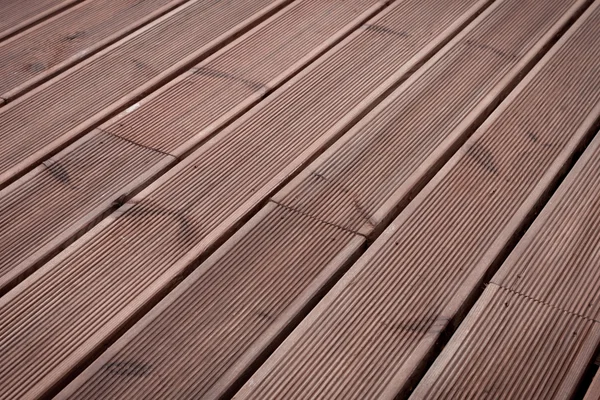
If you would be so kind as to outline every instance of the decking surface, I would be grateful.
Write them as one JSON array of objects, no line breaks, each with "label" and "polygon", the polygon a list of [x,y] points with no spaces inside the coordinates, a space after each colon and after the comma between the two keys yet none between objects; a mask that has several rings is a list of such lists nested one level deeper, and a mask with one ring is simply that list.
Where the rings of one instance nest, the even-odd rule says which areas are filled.
[{"label": "decking surface", "polygon": [[596,374],[600,346],[600,0],[144,0],[8,1],[0,7],[0,399],[27,398],[117,399],[180,398],[292,399],[467,398],[537,399],[600,398],[600,373]]}]

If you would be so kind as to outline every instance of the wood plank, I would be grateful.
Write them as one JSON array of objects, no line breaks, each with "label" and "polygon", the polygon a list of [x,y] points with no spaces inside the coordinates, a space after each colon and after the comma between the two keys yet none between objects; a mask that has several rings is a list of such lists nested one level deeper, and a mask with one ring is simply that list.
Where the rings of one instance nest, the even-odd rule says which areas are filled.
[{"label": "wood plank", "polygon": [[[402,29],[411,33],[410,39],[365,26],[343,41],[324,57],[312,64],[267,99],[220,133],[76,242],[0,299],[0,341],[6,350],[0,354],[0,368],[7,368],[0,394],[6,397],[39,395],[52,393],[80,368],[96,356],[127,327],[164,296],[181,277],[186,275],[205,257],[256,211],[270,195],[347,129],[468,23],[489,1],[468,0],[441,4],[435,0],[405,0],[376,17],[376,22],[392,31]],[[30,326],[44,326],[44,330],[31,329]]]},{"label": "wood plank", "polygon": [[599,134],[585,151],[578,163],[546,207],[492,280],[498,285],[558,308],[592,319],[600,321],[600,230],[600,147],[600,136]]},{"label": "wood plank", "polygon": [[0,232],[0,295],[4,293],[32,272],[51,256],[62,250],[114,208],[120,196],[116,189],[127,188],[147,171],[173,161],[173,157],[96,130],[71,151],[48,160],[32,175],[26,184],[8,188],[0,193],[0,216],[3,228]]},{"label": "wood plank", "polygon": [[[458,149],[547,50],[580,12],[584,3],[567,2],[543,3],[531,1],[513,7],[506,6],[491,14],[478,28],[461,32],[450,45],[440,52],[351,130],[273,198],[277,203],[347,229],[355,231],[372,239],[378,235]],[[510,32],[499,33],[508,24],[513,27]]]},{"label": "wood plank", "polygon": [[[151,152],[162,155],[150,163],[135,157],[125,163],[123,149],[119,146],[103,148],[100,157],[82,157],[87,151],[88,135],[45,163],[60,163],[73,180],[81,182],[94,182],[93,190],[88,186],[73,187],[51,178],[44,164],[0,192],[0,198],[6,206],[0,208],[0,218],[6,222],[4,232],[0,233],[0,294],[4,293],[79,236],[117,206],[130,198],[192,149],[196,148],[253,105],[278,88],[294,75],[357,28],[385,4],[375,0],[308,0],[293,3],[189,71],[137,103],[135,109],[129,109],[99,127],[100,131],[125,147],[138,147],[141,153]],[[105,173],[109,179],[97,179],[98,171],[104,171],[111,158],[119,168],[111,168]],[[23,218],[19,217],[28,207],[36,210]]]},{"label": "wood plank", "polygon": [[476,399],[487,398],[510,399],[564,399],[571,398],[600,341],[600,323],[587,319],[491,284],[484,293],[413,394],[410,399]]},{"label": "wood plank", "polygon": [[588,389],[584,398],[584,400],[599,400],[600,398],[600,373],[597,372],[592,382],[592,383]]},{"label": "wood plank", "polygon": [[[231,260],[245,260],[246,273],[257,278],[230,279],[227,287],[219,288],[218,296],[190,299],[197,293],[206,292],[201,288],[216,285],[199,272],[214,269],[212,258],[203,264],[171,294],[111,347],[61,394],[62,398],[91,398],[145,396],[142,386],[151,392],[171,394],[176,397],[212,398],[227,397],[236,390],[241,382],[283,338],[283,333],[301,317],[314,299],[319,297],[323,284],[322,277],[306,274],[298,275],[298,265],[305,265],[307,257],[311,257],[311,268],[326,272],[328,277],[343,273],[360,249],[347,250],[351,237],[337,238],[338,254],[329,248],[322,253],[319,246],[308,247],[297,235],[320,236],[320,225],[335,226],[331,221],[320,220],[321,215],[295,211],[288,206],[276,207],[272,203],[260,212],[268,217],[251,220],[252,231],[245,225],[242,233],[236,235],[219,250],[223,264],[221,270],[239,268]],[[523,70],[552,39],[569,21],[566,11],[571,4],[561,3],[554,11],[553,18],[531,7],[526,14],[518,5],[502,9],[501,2],[492,6],[460,33],[361,121],[382,121],[392,115],[405,115],[409,113],[388,104],[404,101],[403,95],[411,93],[410,100],[419,99],[423,117],[401,130],[390,129],[390,125],[378,124],[379,130],[359,130],[360,134],[376,142],[382,137],[396,136],[395,148],[401,149],[406,147],[401,135],[428,136],[434,133],[418,131],[420,126],[444,119],[440,117],[451,104],[458,104],[452,111],[464,116],[473,111],[472,121],[496,99],[490,93],[500,95]],[[515,32],[513,38],[519,57],[503,64],[485,49],[473,54],[471,46],[464,44],[468,40],[487,41],[498,33],[489,27],[503,26],[505,21],[523,15],[522,34],[527,34],[528,43],[524,43]],[[258,332],[253,322],[243,323],[238,312],[224,313],[209,330],[189,314],[191,309],[201,318],[208,318],[216,306],[220,310],[254,310],[265,307],[271,317]],[[488,78],[457,85],[452,78],[456,71],[455,66],[481,68],[480,75]],[[113,367],[138,363],[141,359],[148,367],[142,376],[132,379],[124,373],[111,373]],[[332,208],[347,201],[346,196],[317,197],[311,209]],[[387,157],[376,171],[398,171],[402,158]],[[432,131],[450,134],[456,127],[454,120],[435,126]],[[365,146],[355,153],[374,158],[381,154],[380,148],[370,149]],[[430,82],[436,78],[439,90],[434,94],[445,93],[443,103],[430,93]],[[324,153],[324,158],[337,160],[339,148],[338,143]],[[293,296],[281,299],[278,291],[295,284]],[[355,174],[369,174],[377,169],[357,166]],[[276,277],[262,278],[264,267],[277,271]],[[235,332],[214,330],[213,326],[236,326]],[[314,226],[292,222],[308,217],[314,220]],[[277,226],[276,234],[262,234],[257,239],[253,230],[272,232]],[[473,58],[468,60],[456,56],[457,48]],[[354,127],[342,138],[359,135]],[[243,296],[239,296],[244,280],[248,281]],[[234,243],[251,241],[252,245],[239,246]],[[191,344],[190,339],[202,343],[202,348]],[[576,14],[583,2],[571,10]],[[535,31],[529,28],[540,20]],[[350,231],[347,226],[341,226],[344,232]],[[285,398],[288,393],[280,393],[280,398]],[[284,217],[283,222],[273,215]],[[343,167],[355,164],[349,161]],[[321,257],[321,263],[312,257]],[[296,179],[286,187],[295,185]],[[329,237],[326,242],[333,245]]]},{"label": "wood plank", "polygon": [[0,6],[0,41],[18,33],[53,15],[58,13],[76,4],[83,0],[5,0]]},{"label": "wood plank", "polygon": [[362,237],[271,204],[262,210],[162,302],[150,311],[136,327],[128,332],[116,346],[119,350],[106,352],[93,367],[80,376],[77,382],[86,381],[84,385],[74,384],[57,398],[119,398],[138,399],[175,397],[180,398],[224,398],[246,373],[247,365],[261,359],[271,346],[271,342],[287,332],[295,319],[325,290],[340,271],[339,264],[344,261],[348,266],[366,241]]},{"label": "wood plank", "polygon": [[[496,269],[511,247],[545,201],[579,150],[589,142],[600,118],[600,72],[595,66],[600,58],[600,49],[589,45],[600,33],[600,3],[596,1],[523,80],[507,98],[393,222],[253,376],[237,395],[236,399],[325,398],[393,398],[406,395],[438,351],[437,344],[442,342],[472,303],[486,276]],[[522,2],[509,2],[517,8]],[[553,146],[544,146],[551,138]]]},{"label": "wood plank", "polygon": [[[600,330],[600,278],[599,263],[600,233],[598,229],[600,217],[600,134],[587,148],[578,162],[498,272],[492,279],[493,285],[485,291],[495,293],[481,299],[430,370],[413,395],[414,399],[449,398],[480,398],[485,395],[496,398],[558,399],[572,398],[600,343],[600,333],[582,332],[590,328],[596,331]],[[564,318],[573,321],[565,325]],[[580,343],[586,335],[592,335]]]},{"label": "wood plank", "polygon": [[246,0],[223,2],[212,0],[191,0],[107,48],[0,109],[0,188],[13,181],[103,122],[198,62],[264,20],[293,0]]},{"label": "wood plank", "polygon": [[154,0],[139,2],[116,0],[86,0],[24,32],[0,43],[0,97],[6,99],[14,99],[134,31],[145,24],[151,22],[187,0]]}]

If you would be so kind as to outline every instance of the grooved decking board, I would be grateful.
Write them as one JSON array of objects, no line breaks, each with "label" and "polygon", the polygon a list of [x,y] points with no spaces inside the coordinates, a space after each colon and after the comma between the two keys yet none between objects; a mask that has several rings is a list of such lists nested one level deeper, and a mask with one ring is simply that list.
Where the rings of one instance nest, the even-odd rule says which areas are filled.
[{"label": "grooved decking board", "polygon": [[518,234],[526,225],[579,148],[586,144],[600,115],[600,71],[595,66],[600,59],[599,49],[589,45],[600,33],[600,9],[596,2],[558,42],[507,98],[371,246],[243,387],[236,398],[276,399],[281,398],[392,398],[407,391],[436,350],[436,343],[464,311],[486,274],[493,270]]},{"label": "grooved decking board", "polygon": [[[101,126],[102,131],[116,134],[128,141],[141,144],[148,149],[159,148],[181,157],[183,150],[193,148],[266,94],[282,84],[287,79],[362,23],[384,4],[371,0],[304,0],[285,8],[202,63],[197,67],[210,71],[225,71],[209,75],[198,75],[195,69],[179,77],[139,103],[135,111],[125,112]],[[88,228],[112,207],[112,201],[137,191],[151,179],[175,163],[175,158],[166,156],[156,159],[142,169],[134,169],[135,159],[130,166],[140,175],[132,174],[128,167],[111,171],[111,179],[96,183],[94,192],[83,186],[84,193],[48,178],[48,170],[42,165],[0,193],[6,204],[21,204],[26,197],[28,205],[40,209],[25,219],[16,218],[26,208],[0,207],[0,219],[4,220],[4,233],[0,235],[0,294],[14,285],[16,279],[31,271],[59,250],[83,229]],[[101,164],[112,157],[122,161],[121,147],[104,148],[101,159],[92,158],[85,160],[84,169],[72,164],[63,166],[73,179],[94,181],[95,175],[105,167]],[[63,158],[80,160],[80,144],[77,142],[62,152]],[[263,83],[252,87],[247,84],[250,80]],[[56,198],[58,202],[46,203],[46,197]],[[79,141],[87,142],[87,135]]]},{"label": "grooved decking board", "polygon": [[0,6],[0,41],[52,15],[83,0],[4,0]]},{"label": "grooved decking board", "polygon": [[[585,2],[559,0],[542,2],[535,0],[512,0],[496,3],[486,11],[486,15],[478,26],[464,31],[391,95],[316,161],[273,198],[277,203],[366,236],[377,235],[394,216],[393,210],[400,210],[415,192],[438,170],[524,74],[553,42],[552,38],[559,32],[564,31],[570,18],[580,13]],[[512,25],[511,31],[503,32],[506,25]]]},{"label": "grooved decking board", "polygon": [[[30,271],[38,266],[48,255],[56,252],[74,240],[81,229],[94,222],[110,209],[117,197],[115,192],[129,184],[150,168],[172,157],[101,132],[90,134],[75,150],[46,161],[28,183],[0,192],[0,218],[3,228],[0,232],[0,294],[4,292]],[[79,221],[73,228],[73,221]]]},{"label": "grooved decking board", "polygon": [[587,319],[491,284],[486,289],[474,308],[461,325],[449,343],[414,392],[410,399],[520,399],[527,400],[566,399],[571,398],[582,376],[600,341],[600,323]]},{"label": "grooved decking board", "polygon": [[586,393],[584,400],[600,400],[600,372],[597,372],[591,384]]},{"label": "grooved decking board", "polygon": [[492,278],[492,282],[511,290],[558,308],[595,320],[600,322],[600,135],[597,135],[551,201],[524,236],[497,274]]},{"label": "grooved decking board", "polygon": [[126,106],[217,49],[225,43],[276,11],[292,0],[241,0],[237,1],[191,0],[155,21],[32,91],[0,109],[0,186],[16,178]]},{"label": "grooved decking board", "polygon": [[[484,395],[494,398],[551,399],[571,398],[600,343],[599,291],[600,237],[598,230],[600,215],[600,134],[592,142],[578,162],[498,272],[491,281],[497,284],[489,287],[413,394],[415,399],[449,398],[480,398]],[[591,336],[587,331],[593,324],[595,333]]]},{"label": "grooved decking board", "polygon": [[[328,248],[322,254],[317,246],[306,246],[303,235],[320,236],[321,225],[333,227],[312,218],[312,224],[300,226],[295,220],[309,217],[285,207],[285,213],[271,203],[263,213],[269,217],[253,219],[245,230],[221,248],[218,253],[227,255],[226,260],[251,260],[246,263],[246,273],[252,277],[256,268],[271,268],[280,273],[266,280],[259,274],[249,282],[245,296],[236,296],[241,289],[230,281],[218,296],[195,298],[195,293],[205,293],[204,287],[216,286],[198,272],[194,273],[120,340],[108,350],[66,390],[62,397],[85,398],[117,398],[144,397],[149,393],[169,393],[178,397],[184,396],[214,398],[229,390],[235,390],[238,377],[247,374],[266,349],[272,348],[281,337],[280,331],[300,317],[309,300],[315,298],[317,289],[322,287],[322,277],[310,284],[315,275],[303,273],[299,279],[297,263],[305,265],[307,257],[321,256],[321,261],[311,259],[311,267],[318,271],[329,271],[327,275],[342,273],[356,255],[356,250],[350,251],[346,248],[352,240],[362,242],[362,235],[336,237],[339,254]],[[446,49],[460,46],[465,33],[471,38],[473,32],[485,31],[492,27],[502,26],[505,19],[521,14],[531,4],[508,0],[504,6],[492,6],[437,54],[453,54]],[[202,328],[209,321],[189,318],[189,310],[207,310],[209,316],[218,304],[218,310],[269,310],[270,319],[258,332],[252,323],[245,324],[236,311],[222,316],[216,326],[236,326],[235,335],[226,328],[215,333],[214,328]],[[535,9],[529,9],[528,18],[523,23],[524,28],[534,25],[537,17],[544,20],[537,30],[527,30],[530,42],[521,49],[524,54],[549,29],[547,40],[554,34],[550,28],[574,2],[569,4],[555,6],[554,18]],[[299,287],[293,294],[297,299],[293,308],[288,308],[292,297],[282,301],[277,293],[265,297],[266,288],[284,288],[297,281]],[[432,71],[439,80],[444,80],[431,65],[439,64],[429,62],[406,82],[410,86],[414,76],[425,76]],[[257,239],[255,231],[272,232],[275,215],[284,215],[285,223],[277,219],[275,224],[278,228],[275,234],[261,234]],[[132,380],[127,373],[131,366],[144,372]],[[210,260],[198,266],[198,271],[212,269],[214,264]],[[233,262],[227,261],[221,269],[235,269]],[[452,61],[466,68],[471,67],[459,58]],[[491,64],[488,70],[481,71],[493,80]],[[252,245],[240,246],[230,244],[239,240]],[[504,66],[498,74],[502,76],[511,68]],[[423,100],[422,109],[434,109]],[[448,93],[446,98],[456,100],[458,96]],[[188,388],[201,388],[189,393]],[[581,9],[582,2],[572,12]],[[383,108],[395,114],[399,111]],[[324,238],[332,246],[331,238]],[[473,83],[478,86],[486,81]],[[369,132],[375,138],[377,133]],[[304,233],[298,239],[299,231]],[[304,231],[315,227],[314,231]]]},{"label": "grooved decking board", "polygon": [[371,0],[313,1],[297,2],[262,29],[256,29],[234,45],[196,66],[180,80],[146,101],[140,102],[136,111],[114,121],[104,124],[103,130],[143,145],[161,150],[179,157],[208,135],[204,130],[215,131],[214,126],[223,118],[232,119],[231,113],[237,114],[259,100],[278,86],[290,75],[333,44],[340,38],[339,33],[348,34],[349,30],[346,25],[355,30],[371,14],[382,7],[382,2]]},{"label": "grooved decking board", "polygon": [[[0,357],[0,367],[5,373],[0,392],[6,397],[44,393],[60,386],[64,378],[102,350],[103,346],[163,295],[179,277],[193,269],[200,258],[216,247],[297,170],[307,163],[325,146],[348,129],[351,124],[425,59],[445,43],[490,2],[469,0],[439,3],[435,0],[407,0],[395,4],[372,20],[379,28],[365,26],[351,35],[325,56],[316,61],[267,99],[212,139],[120,209],[0,299],[0,342],[4,345]],[[395,35],[399,28],[405,29],[409,35]],[[29,329],[33,326],[44,326],[44,330]],[[53,332],[51,338],[44,333]]]},{"label": "grooved decking board", "polygon": [[85,58],[91,55],[146,23],[184,2],[184,0],[146,0],[141,2],[136,0],[88,0],[77,5],[26,32],[0,43],[0,97],[11,100],[52,77]]},{"label": "grooved decking board", "polygon": [[[144,399],[151,398],[218,398],[245,372],[248,362],[255,360],[269,344],[269,340],[281,334],[294,316],[315,296],[338,271],[340,258],[349,264],[364,242],[362,237],[271,204],[264,209],[225,244],[116,344],[122,350],[116,354],[113,348],[107,352],[69,388],[57,398],[105,399],[110,398]],[[84,385],[78,385],[88,377]]]}]

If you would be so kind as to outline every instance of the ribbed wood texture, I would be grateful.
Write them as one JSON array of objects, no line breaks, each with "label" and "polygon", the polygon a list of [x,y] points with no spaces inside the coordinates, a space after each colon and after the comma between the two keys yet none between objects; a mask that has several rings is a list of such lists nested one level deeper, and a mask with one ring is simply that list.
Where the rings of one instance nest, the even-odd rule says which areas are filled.
[{"label": "ribbed wood texture", "polygon": [[[343,398],[348,399],[393,398],[401,391],[407,390],[435,349],[435,344],[484,277],[536,209],[536,205],[580,146],[585,144],[600,113],[600,71],[595,66],[600,58],[599,47],[591,49],[590,44],[600,33],[600,14],[597,2],[524,80],[499,108],[424,189],[308,316],[240,392],[238,398],[274,399],[287,398]],[[510,6],[518,8],[523,2],[509,1]]]},{"label": "ribbed wood texture", "polygon": [[[28,278],[0,300],[0,344],[0,367],[5,377],[0,383],[0,394],[7,398],[43,394],[81,364],[86,358],[102,349],[103,343],[118,333],[120,328],[145,309],[176,281],[177,277],[194,267],[194,261],[224,238],[296,170],[306,163],[328,143],[343,133],[356,118],[442,44],[488,2],[469,0],[439,3],[435,1],[410,0],[401,2],[374,20],[390,30],[407,29],[409,36],[391,34],[384,30],[365,27],[350,37],[263,103],[216,137],[84,237]],[[226,4],[244,6],[243,1]],[[43,330],[31,329],[43,325]]]},{"label": "ribbed wood texture", "polygon": [[425,399],[520,399],[525,400],[566,399],[571,397],[588,363],[600,341],[600,324],[496,286],[490,285],[414,393],[410,400]]},{"label": "ribbed wood texture", "polygon": [[[164,164],[172,165],[176,159],[153,150],[145,144],[169,150],[184,147],[191,148],[216,132],[215,122],[229,116],[231,120],[245,109],[247,100],[260,101],[260,94],[274,89],[249,86],[227,74],[216,74],[200,77],[193,71],[144,100],[134,112],[125,112],[101,126],[102,131],[119,133],[125,140],[117,140],[114,135],[102,133],[120,146],[90,147],[87,135],[62,153],[61,157],[69,161],[62,165],[71,180],[90,183],[83,186],[81,195],[75,195],[73,187],[55,179],[49,179],[46,167],[39,167],[36,176],[25,176],[0,193],[5,206],[0,208],[0,218],[3,222],[4,232],[0,234],[0,293],[13,284],[15,280],[31,272],[43,259],[56,252],[84,229],[92,228],[94,221],[111,208],[110,198],[117,199],[139,189],[162,172]],[[261,77],[274,88],[289,78],[303,66],[296,64],[309,61],[334,44],[330,40],[358,25],[381,5],[373,0],[338,1],[306,0],[291,5],[216,54],[207,65],[226,69],[218,64],[226,59],[231,70],[241,76]],[[156,153],[155,157],[139,160],[123,148],[137,148],[141,154]],[[26,218],[17,217],[31,208],[37,209]]]},{"label": "ribbed wood texture", "polygon": [[[591,327],[595,331],[600,331],[598,309],[600,286],[597,255],[600,241],[597,231],[600,208],[598,202],[600,187],[600,136],[597,136],[499,271],[491,281],[500,286],[491,285],[483,296],[416,390],[413,398],[480,398],[485,395],[495,398],[550,399],[571,398],[581,378],[591,362],[600,342],[600,333],[589,334],[584,331]],[[515,311],[512,307],[513,302],[520,304]],[[588,392],[596,390],[593,384]],[[564,324],[565,317],[572,321]]]},{"label": "ribbed wood texture", "polygon": [[222,2],[213,0],[196,0],[187,3],[108,48],[28,94],[0,109],[0,184],[40,162],[44,157],[85,133],[89,129],[135,99],[136,90],[144,91],[144,85],[150,85],[161,76],[179,67],[184,68],[192,61],[185,58],[193,54],[200,58],[213,48],[223,44],[218,38],[226,33],[228,37],[239,33],[254,25],[260,11],[279,3],[275,0],[246,0]]},{"label": "ribbed wood texture", "polygon": [[[548,2],[530,0],[519,2],[519,8],[508,3],[499,6],[476,27],[460,34],[454,44],[439,52],[431,62],[364,119],[322,157],[310,166],[290,185],[275,197],[275,201],[324,221],[367,235],[383,227],[391,208],[399,206],[389,202],[400,196],[397,192],[402,189],[405,197],[425,178],[431,175],[472,132],[473,126],[491,112],[492,108],[523,75],[523,69],[539,57],[540,49],[550,44],[553,35],[565,28],[565,21],[558,21],[575,2],[559,0]],[[510,31],[502,31],[506,25],[511,25]]]},{"label": "ribbed wood texture", "polygon": [[498,273],[493,277],[492,282],[555,307],[595,320],[600,322],[600,136],[598,136],[586,151],[578,164],[557,193]]},{"label": "ribbed wood texture", "polygon": [[288,8],[275,20],[254,32],[193,69],[191,74],[136,111],[107,126],[105,130],[140,144],[172,153],[237,105],[248,99],[253,94],[266,93],[280,80],[279,76],[313,50],[377,2],[372,0],[301,1]]},{"label": "ribbed wood texture", "polygon": [[[0,192],[0,219],[2,227],[0,231],[0,292],[3,292],[42,260],[68,242],[68,237],[57,243],[51,243],[77,222],[83,220],[98,206],[107,203],[104,207],[105,212],[118,197],[117,191],[126,185],[148,169],[168,156],[103,133],[97,133],[72,151],[58,159],[50,159],[22,184]],[[101,215],[101,210],[97,210],[96,217]]]},{"label": "ribbed wood texture", "polygon": [[599,400],[600,398],[600,373],[597,372],[591,384],[586,393],[584,400]]},{"label": "ribbed wood texture", "polygon": [[239,371],[232,371],[248,352],[255,358],[264,336],[271,337],[288,322],[285,313],[308,288],[314,290],[333,273],[327,267],[341,251],[350,256],[365,240],[350,233],[279,207],[270,207],[250,222],[249,227],[226,243],[217,253],[203,264],[155,309],[86,371],[58,398],[78,398],[95,399],[118,398],[138,399],[157,398],[212,398],[224,389],[219,381],[229,374],[238,375]]},{"label": "ribbed wood texture", "polygon": [[[38,84],[42,78],[46,79],[122,37],[151,20],[149,15],[164,8],[164,12],[184,2],[184,0],[149,0],[140,2],[133,0],[88,0],[77,5],[33,28],[0,44],[0,97],[12,99],[30,87],[27,83],[31,80]],[[6,94],[16,89],[16,93]],[[24,90],[18,90],[20,86]]]},{"label": "ribbed wood texture", "polygon": [[0,6],[0,40],[1,40],[39,22],[53,14],[69,7],[82,0],[5,0]]}]

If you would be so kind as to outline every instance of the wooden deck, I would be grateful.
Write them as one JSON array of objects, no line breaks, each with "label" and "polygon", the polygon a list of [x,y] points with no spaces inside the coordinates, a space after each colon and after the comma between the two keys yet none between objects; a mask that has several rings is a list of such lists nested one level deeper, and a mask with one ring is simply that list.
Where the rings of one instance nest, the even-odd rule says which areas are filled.
[{"label": "wooden deck", "polygon": [[600,374],[593,378],[600,349],[600,100],[600,0],[150,0],[6,1],[0,9],[0,123],[0,399],[27,398],[119,399],[179,398],[328,399],[430,398],[463,399],[598,399]]}]

